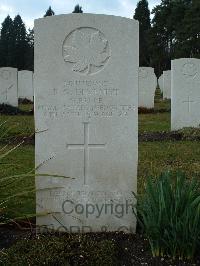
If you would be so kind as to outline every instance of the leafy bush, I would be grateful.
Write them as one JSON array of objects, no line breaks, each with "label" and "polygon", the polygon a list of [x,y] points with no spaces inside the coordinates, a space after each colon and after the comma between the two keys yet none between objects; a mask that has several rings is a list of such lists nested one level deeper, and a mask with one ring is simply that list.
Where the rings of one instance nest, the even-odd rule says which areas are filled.
[{"label": "leafy bush", "polygon": [[30,100],[26,98],[19,98],[18,100],[19,104],[31,104],[34,103]]},{"label": "leafy bush", "polygon": [[200,238],[200,189],[198,180],[195,178],[190,181],[186,179],[185,175],[181,173],[172,174],[168,172],[163,174],[154,182],[152,178],[148,178],[145,189],[145,193],[138,198],[137,210],[138,212],[138,217],[141,217],[140,224],[142,225],[150,244],[153,256],[159,256],[168,255],[174,258],[187,259],[192,259],[200,246],[199,244]]}]

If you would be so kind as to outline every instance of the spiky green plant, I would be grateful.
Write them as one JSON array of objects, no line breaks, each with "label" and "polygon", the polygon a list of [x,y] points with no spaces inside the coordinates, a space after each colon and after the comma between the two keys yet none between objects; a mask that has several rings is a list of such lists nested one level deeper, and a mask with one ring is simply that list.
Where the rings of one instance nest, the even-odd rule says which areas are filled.
[{"label": "spiky green plant", "polygon": [[174,258],[185,259],[192,259],[200,246],[200,189],[199,182],[196,177],[191,180],[187,180],[186,176],[182,173],[172,173],[168,172],[161,175],[157,180],[153,181],[153,178],[149,178],[147,181],[144,194],[138,197],[137,209],[138,217],[142,218],[138,220],[142,226],[150,244],[153,256],[160,256],[167,255]]}]

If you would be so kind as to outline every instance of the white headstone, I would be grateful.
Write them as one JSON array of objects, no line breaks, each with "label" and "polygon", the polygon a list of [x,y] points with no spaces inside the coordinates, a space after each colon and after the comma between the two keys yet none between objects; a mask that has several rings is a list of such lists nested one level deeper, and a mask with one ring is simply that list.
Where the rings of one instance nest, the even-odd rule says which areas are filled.
[{"label": "white headstone", "polygon": [[163,74],[163,98],[166,99],[171,99],[171,70],[167,70],[169,71],[164,71]]},{"label": "white headstone", "polygon": [[128,232],[135,232],[136,220],[132,210],[134,199],[132,192],[136,193],[137,183],[138,126],[138,51],[138,24],[135,20],[112,16],[87,14],[68,14],[40,19],[35,21],[35,75],[34,79],[35,95],[36,152],[36,166],[40,165],[37,172],[67,176],[72,178],[40,177],[36,179],[37,195],[37,214],[46,213],[46,215],[37,217],[37,225],[57,229],[63,229],[72,232],[100,231],[105,230],[109,231],[122,230]]},{"label": "white headstone", "polygon": [[176,130],[185,127],[200,127],[200,59],[188,58],[184,58],[180,59],[172,60],[172,88],[171,111],[171,126],[172,130]]},{"label": "white headstone", "polygon": [[8,67],[2,67],[4,68],[0,68],[0,104],[7,104],[16,107],[18,106],[18,98],[17,79],[17,69]]},{"label": "white headstone", "polygon": [[159,77],[158,82],[158,84],[161,92],[163,92],[163,74]]},{"label": "white headstone", "polygon": [[23,99],[27,99],[33,101],[33,71],[23,70],[18,72],[18,97]]},{"label": "white headstone", "polygon": [[157,80],[154,71],[154,69],[150,67],[139,67],[139,106],[142,107],[150,108],[154,108],[154,100],[155,92],[157,84]]}]

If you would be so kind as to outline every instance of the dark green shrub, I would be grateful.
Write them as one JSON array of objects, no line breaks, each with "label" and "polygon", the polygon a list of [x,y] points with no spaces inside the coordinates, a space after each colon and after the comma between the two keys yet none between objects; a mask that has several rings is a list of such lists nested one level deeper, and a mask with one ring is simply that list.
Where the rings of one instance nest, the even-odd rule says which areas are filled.
[{"label": "dark green shrub", "polygon": [[199,244],[200,236],[200,196],[199,183],[196,178],[190,181],[186,179],[185,175],[181,173],[173,174],[169,172],[163,174],[154,182],[152,178],[149,178],[146,183],[145,192],[142,196],[138,197],[138,206],[137,204],[138,217],[141,217],[140,222],[149,241],[153,256],[159,256],[168,255],[174,258],[187,259],[192,259],[200,246]]},{"label": "dark green shrub", "polygon": [[5,104],[0,104],[0,114],[9,115],[32,115],[33,113],[33,111],[27,112],[23,111],[16,107]]}]

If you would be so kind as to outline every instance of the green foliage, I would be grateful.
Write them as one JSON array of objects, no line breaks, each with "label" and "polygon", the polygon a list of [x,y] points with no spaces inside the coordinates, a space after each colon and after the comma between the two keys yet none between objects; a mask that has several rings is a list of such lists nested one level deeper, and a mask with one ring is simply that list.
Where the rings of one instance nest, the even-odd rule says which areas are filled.
[{"label": "green foliage", "polygon": [[92,240],[86,235],[77,235],[72,235],[56,237],[47,237],[41,236],[37,239],[30,240],[26,240],[18,242],[9,249],[5,251],[0,256],[1,265],[58,265],[80,265],[95,266],[101,265],[112,266],[117,265],[117,261],[115,259],[115,250],[116,248],[112,241],[108,240],[99,240],[101,241]]},{"label": "green foliage", "polygon": [[189,182],[184,175],[180,173],[173,174],[168,172],[163,174],[154,182],[152,178],[148,178],[146,185],[144,194],[138,198],[138,202],[137,209],[138,213],[141,218],[140,222],[149,241],[153,256],[159,256],[168,255],[174,258],[187,259],[192,259],[200,246],[200,185],[196,178],[194,178]]},{"label": "green foliage", "polygon": [[150,58],[149,41],[148,43],[149,37],[149,32],[151,27],[150,20],[150,11],[148,7],[148,1],[146,0],[140,0],[137,5],[136,9],[135,10],[134,19],[138,20],[139,22],[139,30],[140,28],[139,35],[139,58],[140,66],[150,66]]},{"label": "green foliage", "polygon": [[20,16],[21,15],[17,15],[13,21],[8,15],[2,24],[1,32],[0,37],[0,67],[15,67],[19,69],[20,70],[24,69],[28,69],[32,70],[33,68],[33,46],[32,48],[30,39],[32,37],[30,33],[31,32],[27,33],[25,25]]},{"label": "green foliage", "polygon": [[12,58],[13,62],[12,63],[12,67],[15,67],[19,69],[20,71],[24,67],[26,59],[25,54],[26,56],[28,46],[26,38],[26,30],[25,25],[20,16],[21,15],[18,15],[14,18],[13,23],[13,33],[12,31],[14,41],[14,45],[13,49]]},{"label": "green foliage", "polygon": [[51,7],[50,5],[46,12],[44,16],[44,17],[53,16],[55,15],[55,13],[51,8]]},{"label": "green foliage", "polygon": [[80,4],[77,4],[74,9],[72,13],[83,13],[82,8],[82,7],[78,5]]},{"label": "green foliage", "polygon": [[0,66],[11,66],[12,64],[12,53],[14,45],[13,42],[13,22],[10,16],[8,15],[3,22],[0,34]]},{"label": "green foliage", "polygon": [[191,57],[200,58],[200,1],[198,0],[193,0],[189,5],[185,13],[185,15],[183,21],[182,27],[179,27],[177,34],[178,41],[175,48],[176,50],[176,57],[187,57],[185,56]]},{"label": "green foliage", "polygon": [[162,0],[160,4],[154,7],[152,12],[153,16],[152,22],[152,26],[150,34],[150,49],[152,56],[152,66],[154,66],[156,73],[159,77],[163,70],[168,70],[171,66],[171,60],[176,58],[187,57],[199,57],[200,37],[199,38],[200,30],[200,0],[175,0],[171,1],[167,0]]}]

